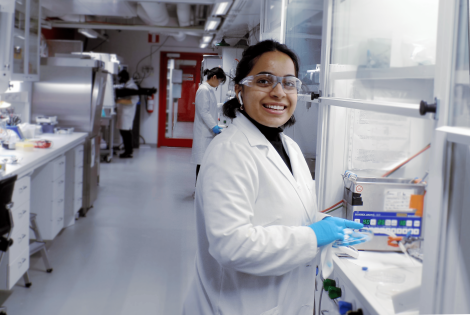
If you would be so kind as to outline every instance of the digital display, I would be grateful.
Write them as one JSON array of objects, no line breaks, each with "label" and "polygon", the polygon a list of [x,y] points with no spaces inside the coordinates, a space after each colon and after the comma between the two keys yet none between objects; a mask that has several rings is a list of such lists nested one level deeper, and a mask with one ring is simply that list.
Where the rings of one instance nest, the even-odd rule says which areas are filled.
[{"label": "digital display", "polygon": [[370,225],[370,219],[364,219],[363,222],[364,225]]},{"label": "digital display", "polygon": [[385,224],[385,220],[378,220],[377,223],[378,226],[384,226]]},{"label": "digital display", "polygon": [[399,226],[406,226],[406,220],[400,220],[399,222]]}]

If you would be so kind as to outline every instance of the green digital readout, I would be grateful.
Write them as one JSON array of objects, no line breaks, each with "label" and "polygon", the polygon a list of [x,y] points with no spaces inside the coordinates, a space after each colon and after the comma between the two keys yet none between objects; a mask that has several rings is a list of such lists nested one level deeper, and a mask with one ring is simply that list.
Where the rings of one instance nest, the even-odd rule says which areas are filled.
[{"label": "green digital readout", "polygon": [[385,220],[378,220],[377,223],[378,226],[384,226],[385,224]]},{"label": "green digital readout", "polygon": [[406,221],[404,220],[400,220],[399,222],[399,226],[406,226]]},{"label": "green digital readout", "polygon": [[370,225],[370,219],[363,219],[363,224],[366,225]]}]

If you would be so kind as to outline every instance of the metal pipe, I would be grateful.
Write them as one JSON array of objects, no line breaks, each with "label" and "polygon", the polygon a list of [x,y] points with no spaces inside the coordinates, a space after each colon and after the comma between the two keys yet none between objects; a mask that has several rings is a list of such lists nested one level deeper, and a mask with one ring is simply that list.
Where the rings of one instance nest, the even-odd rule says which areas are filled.
[{"label": "metal pipe", "polygon": [[178,27],[153,26],[151,25],[131,25],[99,23],[74,23],[62,22],[56,21],[58,22],[51,22],[51,26],[55,28],[76,28],[74,29],[83,28],[115,30],[145,31],[159,33],[177,33],[182,32],[190,34],[188,35],[201,36],[204,34],[204,28],[198,26],[182,28]]}]

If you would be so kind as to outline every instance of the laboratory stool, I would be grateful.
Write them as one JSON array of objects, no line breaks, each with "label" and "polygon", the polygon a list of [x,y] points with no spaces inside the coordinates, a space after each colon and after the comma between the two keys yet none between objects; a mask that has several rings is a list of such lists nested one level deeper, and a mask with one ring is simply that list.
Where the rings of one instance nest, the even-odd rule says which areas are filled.
[{"label": "laboratory stool", "polygon": [[[41,255],[45,265],[47,273],[51,273],[53,270],[50,265],[48,257],[45,243],[41,236],[39,229],[36,222],[36,218],[37,214],[31,212],[30,217],[31,228],[35,235],[36,241],[30,244],[30,256],[41,250]],[[30,282],[28,270],[23,277],[24,278],[25,286],[29,288],[33,284]]]}]

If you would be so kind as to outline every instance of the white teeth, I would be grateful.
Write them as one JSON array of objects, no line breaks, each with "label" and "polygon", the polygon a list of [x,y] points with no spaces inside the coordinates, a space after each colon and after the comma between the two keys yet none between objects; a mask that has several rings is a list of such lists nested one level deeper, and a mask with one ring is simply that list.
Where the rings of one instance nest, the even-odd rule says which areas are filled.
[{"label": "white teeth", "polygon": [[283,110],[284,108],[284,106],[269,105],[265,105],[265,107],[270,108],[268,109]]}]

